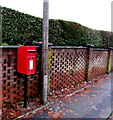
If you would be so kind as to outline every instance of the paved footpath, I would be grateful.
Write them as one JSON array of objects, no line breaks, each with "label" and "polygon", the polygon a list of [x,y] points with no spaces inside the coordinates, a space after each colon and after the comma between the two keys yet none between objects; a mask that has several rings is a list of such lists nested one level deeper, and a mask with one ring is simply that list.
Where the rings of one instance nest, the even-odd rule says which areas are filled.
[{"label": "paved footpath", "polygon": [[71,97],[65,98],[61,100],[54,103],[55,104],[51,103],[47,109],[40,114],[41,113],[37,114],[33,117],[28,120],[34,120],[40,118],[101,118],[105,119],[108,118],[112,111],[113,100],[112,100],[111,96],[113,96],[113,74],[111,74],[109,79],[104,79],[100,80],[100,81],[84,90],[83,90],[77,94],[72,95]]}]

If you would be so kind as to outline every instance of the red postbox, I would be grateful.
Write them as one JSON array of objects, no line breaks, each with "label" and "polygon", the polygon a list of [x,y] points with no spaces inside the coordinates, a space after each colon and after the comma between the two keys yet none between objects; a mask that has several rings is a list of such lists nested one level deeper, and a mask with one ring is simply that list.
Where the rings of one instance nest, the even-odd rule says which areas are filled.
[{"label": "red postbox", "polygon": [[17,65],[17,72],[27,75],[35,74],[36,72],[36,47],[34,46],[21,46],[18,48],[18,52]]}]

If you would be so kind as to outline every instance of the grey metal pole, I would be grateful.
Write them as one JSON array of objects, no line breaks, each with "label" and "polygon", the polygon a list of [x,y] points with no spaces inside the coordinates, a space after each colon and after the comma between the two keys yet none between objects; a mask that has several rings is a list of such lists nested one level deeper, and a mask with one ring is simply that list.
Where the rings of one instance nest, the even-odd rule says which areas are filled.
[{"label": "grey metal pole", "polygon": [[48,31],[49,21],[49,0],[44,0],[43,5],[43,35],[42,50],[42,70],[43,84],[43,88],[42,92],[43,90],[42,96],[42,100],[43,104],[46,104],[47,102],[47,91],[48,77],[48,63],[47,65],[48,61],[47,63],[48,59],[48,33],[49,29]]}]

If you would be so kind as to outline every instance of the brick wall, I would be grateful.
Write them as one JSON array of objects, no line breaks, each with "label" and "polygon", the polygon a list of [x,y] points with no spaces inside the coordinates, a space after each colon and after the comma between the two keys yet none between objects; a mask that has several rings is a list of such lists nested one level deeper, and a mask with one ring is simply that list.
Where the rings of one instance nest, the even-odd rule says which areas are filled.
[{"label": "brick wall", "polygon": [[[87,76],[87,70],[88,72],[88,79],[91,80],[96,77],[104,74],[107,72],[108,58],[108,49],[99,49],[91,48],[91,50],[90,55],[86,47],[59,47],[51,46],[53,47],[49,47],[48,58],[48,64],[49,82],[48,87],[50,91],[55,91],[60,90],[67,87],[74,86],[77,84],[85,81]],[[24,98],[23,99],[24,90],[23,92],[24,87],[23,82],[24,82],[23,77],[21,74],[17,73],[17,53],[18,47],[3,47],[2,50],[2,86],[3,100],[7,100],[12,102],[10,103],[16,103],[23,100]],[[40,93],[41,87],[40,87],[42,82],[41,81],[40,73],[41,61],[41,48],[37,46],[37,74],[28,76],[28,97],[38,96]],[[111,50],[111,71],[113,71],[113,50]],[[90,56],[88,60],[88,53],[89,55]],[[89,63],[88,65],[87,67],[87,63]]]},{"label": "brick wall", "polygon": [[[19,101],[22,101],[24,99],[23,96],[24,92],[23,90],[24,88],[23,83],[24,79],[23,81],[23,76],[21,74],[17,73],[17,49],[16,47],[14,48],[3,48],[2,53],[2,68],[3,66],[2,73],[3,93],[3,100],[7,100],[12,102],[10,103],[15,103]],[[28,76],[28,97],[32,97],[38,95],[38,91],[39,87],[38,88],[39,77],[38,72],[39,72],[37,68],[37,74]],[[37,54],[39,50],[37,48]]]}]

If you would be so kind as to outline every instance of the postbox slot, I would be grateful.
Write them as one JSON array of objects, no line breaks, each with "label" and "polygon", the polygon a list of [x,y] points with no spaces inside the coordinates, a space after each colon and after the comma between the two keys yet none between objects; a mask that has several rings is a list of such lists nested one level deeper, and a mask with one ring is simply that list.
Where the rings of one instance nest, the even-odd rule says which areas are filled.
[{"label": "postbox slot", "polygon": [[33,50],[28,50],[28,53],[35,53],[37,51]]}]

